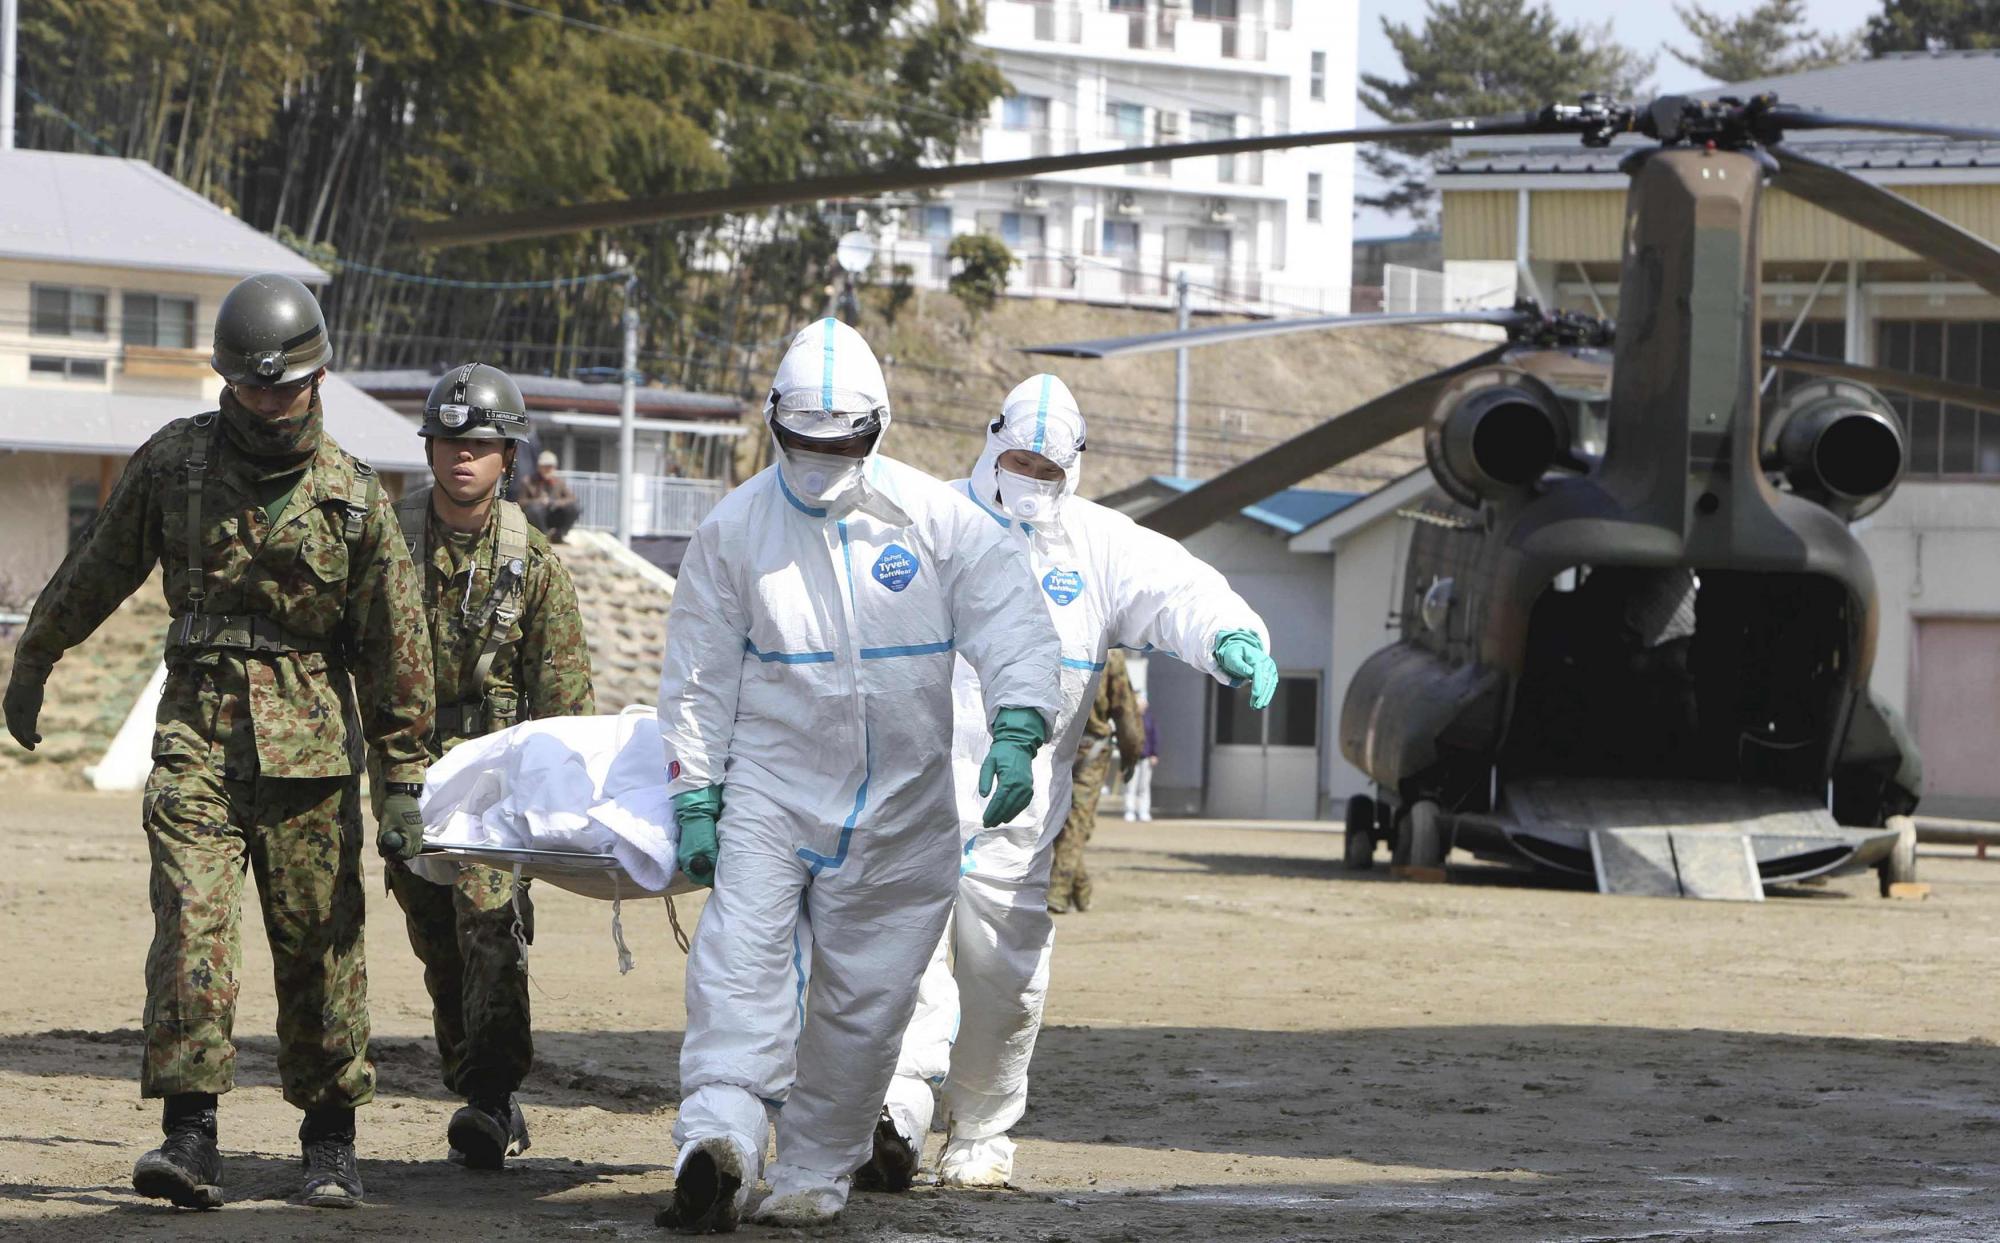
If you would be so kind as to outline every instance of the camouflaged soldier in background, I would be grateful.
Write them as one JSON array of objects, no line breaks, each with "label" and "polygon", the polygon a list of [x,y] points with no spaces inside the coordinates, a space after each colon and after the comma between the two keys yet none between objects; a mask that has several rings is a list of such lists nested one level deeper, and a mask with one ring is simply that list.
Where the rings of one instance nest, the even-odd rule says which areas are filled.
[{"label": "camouflaged soldier in background", "polygon": [[1143,742],[1143,718],[1127,672],[1124,653],[1114,648],[1107,655],[1106,665],[1073,767],[1072,806],[1054,848],[1047,904],[1050,912],[1088,911],[1093,889],[1082,858],[1094,827],[1098,802],[1111,770],[1114,752],[1125,780],[1130,780],[1141,758]]},{"label": "camouflaged soldier in background", "polygon": [[244,874],[254,875],[275,969],[283,1097],[306,1114],[301,1130],[309,1205],[352,1206],[362,1197],[353,1154],[354,1110],[374,1094],[364,973],[360,778],[364,740],[390,780],[421,782],[432,703],[431,663],[416,575],[374,474],[323,433],[318,383],[330,354],[318,305],[298,281],[268,274],[242,281],[218,309],[214,368],[228,380],[218,412],[172,422],[137,450],[95,521],[40,595],[20,640],[4,707],[10,733],[32,748],[43,681],[64,651],[84,641],[160,564],[172,621],[164,650],[168,670],[143,803],[155,931],[147,963],[142,1096],[164,1098],[165,1142],[134,1167],[135,1189],[189,1208],[220,1203],[216,1098],[233,1087],[235,1052],[231,1037],[241,970],[239,920]]},{"label": "camouflaged soldier in background", "polygon": [[[439,706],[428,749],[434,761],[456,744],[531,719],[595,712],[587,648],[574,587],[543,533],[530,527],[520,506],[503,498],[529,424],[524,401],[512,378],[490,365],[470,364],[448,371],[431,390],[421,427],[435,483],[406,495],[396,506],[400,528],[422,577]],[[445,1086],[469,1102],[454,1114],[448,1132],[451,1158],[471,1168],[496,1169],[529,1146],[525,1118],[513,1097],[533,1061],[529,990],[521,944],[533,938],[533,908],[525,884],[517,897],[511,872],[463,865],[451,885],[431,883],[396,860],[389,863],[389,884],[405,914],[412,945],[425,968]]]}]

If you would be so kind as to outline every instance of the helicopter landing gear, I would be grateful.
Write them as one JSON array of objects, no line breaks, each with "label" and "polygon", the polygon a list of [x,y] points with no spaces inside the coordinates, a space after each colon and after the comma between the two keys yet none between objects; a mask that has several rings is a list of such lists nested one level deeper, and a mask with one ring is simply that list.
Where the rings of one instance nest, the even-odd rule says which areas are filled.
[{"label": "helicopter landing gear", "polygon": [[1367,795],[1354,795],[1348,801],[1346,807],[1344,846],[1344,864],[1349,871],[1366,871],[1372,867],[1376,845],[1377,803]]},{"label": "helicopter landing gear", "polygon": [[1906,816],[1890,816],[1884,826],[1897,832],[1897,841],[1889,855],[1876,865],[1881,897],[1889,897],[1895,884],[1915,882],[1917,834],[1913,818]]},{"label": "helicopter landing gear", "polygon": [[1426,799],[1411,803],[1397,819],[1396,862],[1404,866],[1420,868],[1442,868],[1448,849],[1444,836],[1441,810],[1436,802]]}]

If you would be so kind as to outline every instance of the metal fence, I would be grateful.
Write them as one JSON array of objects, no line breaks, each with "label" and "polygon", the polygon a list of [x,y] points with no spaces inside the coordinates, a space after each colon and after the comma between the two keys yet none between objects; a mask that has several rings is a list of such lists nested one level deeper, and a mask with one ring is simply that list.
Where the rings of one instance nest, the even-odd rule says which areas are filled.
[{"label": "metal fence", "polygon": [[[635,477],[632,501],[632,531],[638,536],[690,535],[728,490],[720,480],[678,478],[640,475]],[[563,476],[577,496],[580,506],[579,527],[608,531],[617,529],[617,474],[605,472],[564,472]]]}]

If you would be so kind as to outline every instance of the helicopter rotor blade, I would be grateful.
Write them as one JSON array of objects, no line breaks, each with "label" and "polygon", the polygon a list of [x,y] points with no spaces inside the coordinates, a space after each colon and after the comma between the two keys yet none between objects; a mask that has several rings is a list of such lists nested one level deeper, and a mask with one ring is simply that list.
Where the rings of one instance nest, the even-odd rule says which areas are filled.
[{"label": "helicopter rotor blade", "polygon": [[1536,315],[1519,307],[1457,312],[1338,315],[1271,319],[1180,331],[1023,347],[1019,352],[1074,358],[1099,359],[1218,344],[1309,331],[1380,326],[1409,326],[1433,324],[1480,324],[1512,329],[1534,323]]},{"label": "helicopter rotor blade", "polygon": [[1818,161],[1784,145],[1774,145],[1770,150],[1780,163],[1775,179],[1780,188],[1891,241],[1975,283],[1993,294],[2000,294],[2000,249],[1924,208],[1836,166]]},{"label": "helicopter rotor blade", "polygon": [[2000,392],[1968,384],[1768,347],[1764,352],[1765,360],[1781,368],[1803,374],[1854,380],[1872,387],[1928,400],[1937,400],[2000,414]]},{"label": "helicopter rotor blade", "polygon": [[1764,111],[1762,119],[1773,124],[1781,131],[1848,130],[1927,136],[1968,141],[2000,142],[2000,130],[1995,130],[1914,120],[1896,120],[1847,116],[1817,112],[1801,108],[1779,105]]},{"label": "helicopter rotor blade", "polygon": [[1174,159],[1242,154],[1304,147],[1385,141],[1576,132],[1577,126],[1533,111],[1503,115],[1381,125],[1344,130],[1278,134],[1141,147],[1124,147],[997,162],[874,170],[749,186],[732,186],[645,198],[545,207],[481,217],[442,220],[413,225],[409,237],[424,249],[566,234],[833,199],[922,190],[972,182],[1028,179],[1052,173]]},{"label": "helicopter rotor blade", "polygon": [[1441,371],[1404,385],[1336,416],[1305,432],[1247,460],[1139,517],[1140,524],[1175,539],[1185,538],[1304,479],[1345,462],[1425,423],[1443,392],[1461,374],[1500,361],[1512,347],[1503,344]]}]

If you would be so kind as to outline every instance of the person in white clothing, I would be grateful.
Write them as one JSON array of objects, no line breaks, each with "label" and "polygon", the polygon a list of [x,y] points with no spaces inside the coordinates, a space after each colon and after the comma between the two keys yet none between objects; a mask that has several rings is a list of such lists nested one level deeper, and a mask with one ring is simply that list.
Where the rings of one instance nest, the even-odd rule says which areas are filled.
[{"label": "person in white clothing", "polygon": [[781,363],[766,408],[775,462],[725,498],[692,536],[670,613],[658,715],[687,875],[714,884],[688,959],[675,1196],[656,1221],[690,1233],[733,1231],[758,1179],[773,1112],[778,1153],[755,1219],[794,1226],[829,1221],[845,1206],[852,1171],[866,1160],[924,966],[946,925],[956,878],[955,791],[947,756],[954,726],[953,663],[964,660],[982,679],[984,818],[998,824],[1026,807],[1033,793],[1033,757],[1059,718],[1058,642],[1017,543],[942,482],[878,454],[891,412],[877,359],[853,329],[829,318],[799,332]]},{"label": "person in white clothing", "polygon": [[1123,798],[1123,818],[1127,821],[1151,821],[1151,799],[1153,770],[1158,764],[1157,732],[1148,700],[1142,695],[1137,700],[1143,722],[1144,734],[1140,761],[1125,784]]},{"label": "person in white clothing", "polygon": [[923,981],[917,1013],[907,1032],[864,1185],[908,1186],[898,1173],[915,1168],[935,1107],[932,1083],[940,1079],[950,1127],[938,1172],[945,1185],[1004,1186],[1012,1176],[1013,1145],[1006,1135],[1025,1110],[1028,1066],[1039,1029],[1055,926],[1046,903],[1053,848],[1070,806],[1071,766],[1110,646],[1165,652],[1229,684],[1249,683],[1254,707],[1266,706],[1278,681],[1262,620],[1217,572],[1174,542],[1076,494],[1085,446],[1085,422],[1068,388],[1054,375],[1038,375],[1010,393],[969,478],[953,484],[1028,554],[1033,585],[1059,636],[1063,696],[1052,742],[1036,759],[1036,798],[1025,814],[997,828],[982,820],[975,794],[984,704],[993,701],[983,671],[960,661],[953,681],[957,710],[954,757],[963,853],[951,935],[939,945]]}]

